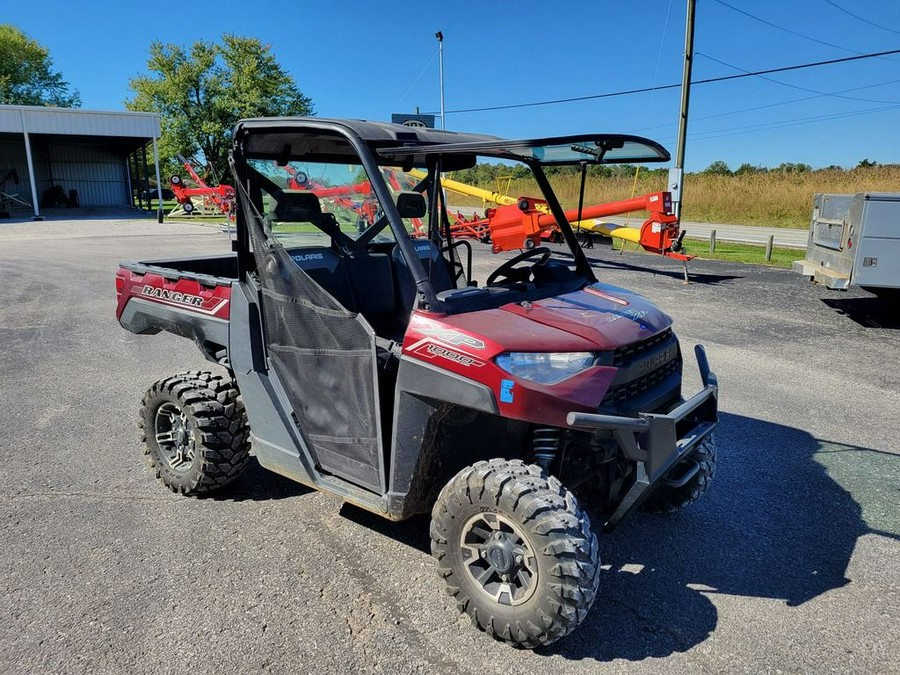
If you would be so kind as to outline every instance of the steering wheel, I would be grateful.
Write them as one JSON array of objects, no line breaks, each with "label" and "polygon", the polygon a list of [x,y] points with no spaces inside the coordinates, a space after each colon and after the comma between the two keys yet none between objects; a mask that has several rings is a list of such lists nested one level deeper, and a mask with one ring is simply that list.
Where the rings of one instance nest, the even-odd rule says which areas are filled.
[{"label": "steering wheel", "polygon": [[553,252],[547,247],[537,247],[523,252],[511,259],[507,261],[490,274],[486,281],[486,285],[489,286],[501,277],[505,279],[511,279],[516,265],[523,261],[539,255],[541,256],[537,262],[533,263],[532,267],[545,264],[549,259]]}]

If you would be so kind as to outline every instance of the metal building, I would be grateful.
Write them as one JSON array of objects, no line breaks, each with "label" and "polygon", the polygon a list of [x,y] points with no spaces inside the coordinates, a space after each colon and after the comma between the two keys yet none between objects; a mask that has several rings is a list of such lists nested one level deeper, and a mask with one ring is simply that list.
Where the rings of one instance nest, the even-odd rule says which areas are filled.
[{"label": "metal building", "polygon": [[[156,197],[161,202],[157,140],[160,135],[160,116],[155,113],[90,111],[60,108],[0,105],[0,200],[19,205],[31,204],[35,218],[41,218],[40,205],[120,206],[142,204],[150,184],[148,167],[155,167]],[[152,164],[148,163],[147,146],[152,146]]]}]

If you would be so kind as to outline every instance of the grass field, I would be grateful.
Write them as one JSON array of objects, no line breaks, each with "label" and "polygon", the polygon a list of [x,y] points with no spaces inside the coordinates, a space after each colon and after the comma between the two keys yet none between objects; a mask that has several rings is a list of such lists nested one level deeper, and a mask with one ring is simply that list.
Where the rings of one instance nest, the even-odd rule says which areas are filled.
[{"label": "grass field", "polygon": [[[686,238],[684,242],[684,252],[701,259],[722,260],[752,264],[761,264],[790,269],[794,261],[803,259],[805,252],[797,249],[773,247],[770,261],[765,260],[765,246],[721,241],[717,242],[715,253],[710,253],[708,240]],[[624,242],[626,251],[633,251],[646,252],[636,245],[629,242]],[[613,250],[621,250],[623,242],[619,240],[613,240]]]},{"label": "grass field", "polygon": [[791,268],[793,262],[804,258],[805,251],[791,248],[773,247],[770,261],[765,260],[765,246],[721,241],[717,242],[715,253],[710,253],[708,240],[696,240],[687,238],[685,242],[685,251],[700,258],[707,259],[727,260],[737,262],[756,264],[762,264],[785,268]]}]

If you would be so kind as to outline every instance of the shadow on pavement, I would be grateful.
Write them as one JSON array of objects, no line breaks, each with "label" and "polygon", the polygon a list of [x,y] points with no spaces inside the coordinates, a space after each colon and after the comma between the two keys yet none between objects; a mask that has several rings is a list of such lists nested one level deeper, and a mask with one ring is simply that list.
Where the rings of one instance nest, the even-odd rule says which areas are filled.
[{"label": "shadow on pavement", "polygon": [[704,641],[717,628],[718,612],[711,599],[717,594],[774,599],[795,607],[849,583],[844,576],[858,538],[869,532],[900,539],[900,517],[891,505],[900,472],[900,455],[821,441],[798,429],[723,413],[718,435],[719,470],[710,492],[700,502],[675,515],[661,516],[640,513],[600,542],[605,564],[599,595],[589,616],[576,633],[543,651],[575,660],[639,660],[683,652]]},{"label": "shadow on pavement", "polygon": [[[684,276],[682,264],[677,260],[655,256],[639,254],[646,264],[635,264],[627,262],[628,258],[632,258],[634,254],[628,253],[621,255],[616,252],[602,258],[593,256],[585,251],[586,257],[592,268],[611,268],[630,271],[634,271],[683,281]],[[695,265],[688,263],[689,282],[707,285],[715,285],[742,278],[740,275],[728,274],[716,274],[697,271]],[[572,255],[563,250],[554,250],[554,256],[561,259],[572,259]]]},{"label": "shadow on pavement", "polygon": [[[900,479],[900,454],[822,441],[799,429],[729,414],[722,414],[718,435],[719,467],[710,492],[696,504],[672,516],[637,513],[611,534],[600,536],[602,565],[600,591],[590,614],[573,635],[537,652],[577,660],[611,661],[617,659],[636,661],[684,652],[706,640],[716,628],[719,614],[713,599],[718,594],[783,601],[787,606],[798,606],[850,582],[845,576],[858,537],[870,533],[900,540],[900,515],[895,507],[896,486]],[[215,498],[265,500],[292,497],[311,492],[308,488],[266,471],[254,459],[241,478]],[[340,513],[350,520],[428,555],[430,549],[427,514],[397,524],[345,503]]]},{"label": "shadow on pavement", "polygon": [[[635,661],[683,652],[705,641],[717,627],[719,613],[712,599],[718,594],[778,600],[795,607],[849,583],[844,576],[858,538],[869,532],[900,539],[900,517],[892,505],[900,472],[900,455],[819,440],[799,429],[723,413],[718,433],[719,467],[711,492],[694,505],[672,516],[638,513],[611,534],[600,536],[603,565],[599,594],[585,622],[571,636],[537,653],[605,662],[620,659]],[[425,553],[429,551],[428,516],[394,524],[367,512],[344,505],[343,516]]]},{"label": "shadow on pavement", "polygon": [[[671,269],[662,269],[646,266],[630,264],[623,261],[609,260],[599,260],[588,258],[592,268],[612,268],[647,273],[671,278],[683,282],[683,269],[680,265]],[[688,269],[689,282],[706,285],[716,285],[744,277],[736,275],[703,273],[699,272],[689,264]]]},{"label": "shadow on pavement", "polygon": [[859,297],[855,298],[822,298],[823,303],[862,326],[869,328],[900,329],[900,303],[891,303],[887,300],[876,297]]},{"label": "shadow on pavement", "polygon": [[214,500],[241,501],[264,501],[284,499],[299,496],[313,492],[314,490],[292,480],[267,470],[260,466],[255,457],[251,457],[247,466],[234,482],[221,489],[203,497]]},{"label": "shadow on pavement", "polygon": [[430,537],[429,533],[430,519],[430,514],[420,514],[400,522],[391,521],[363,509],[344,502],[341,508],[340,515],[353,522],[395,540],[430,556]]},{"label": "shadow on pavement", "polygon": [[[149,210],[126,206],[94,207],[88,206],[84,207],[64,208],[39,208],[41,219],[48,221],[108,220],[156,219],[157,213],[155,209]],[[17,209],[12,210],[10,219],[0,220],[0,224],[10,223],[33,222],[33,211],[29,209]]]}]

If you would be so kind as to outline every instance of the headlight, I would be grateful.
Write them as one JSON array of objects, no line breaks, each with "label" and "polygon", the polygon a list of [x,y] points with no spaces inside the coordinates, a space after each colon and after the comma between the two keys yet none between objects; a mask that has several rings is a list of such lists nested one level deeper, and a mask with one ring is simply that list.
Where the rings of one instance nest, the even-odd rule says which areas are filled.
[{"label": "headlight", "polygon": [[496,359],[497,365],[511,374],[523,379],[543,384],[553,384],[561,381],[591,366],[594,360],[594,354],[587,352],[570,352],[566,353],[509,353],[500,355]]}]

